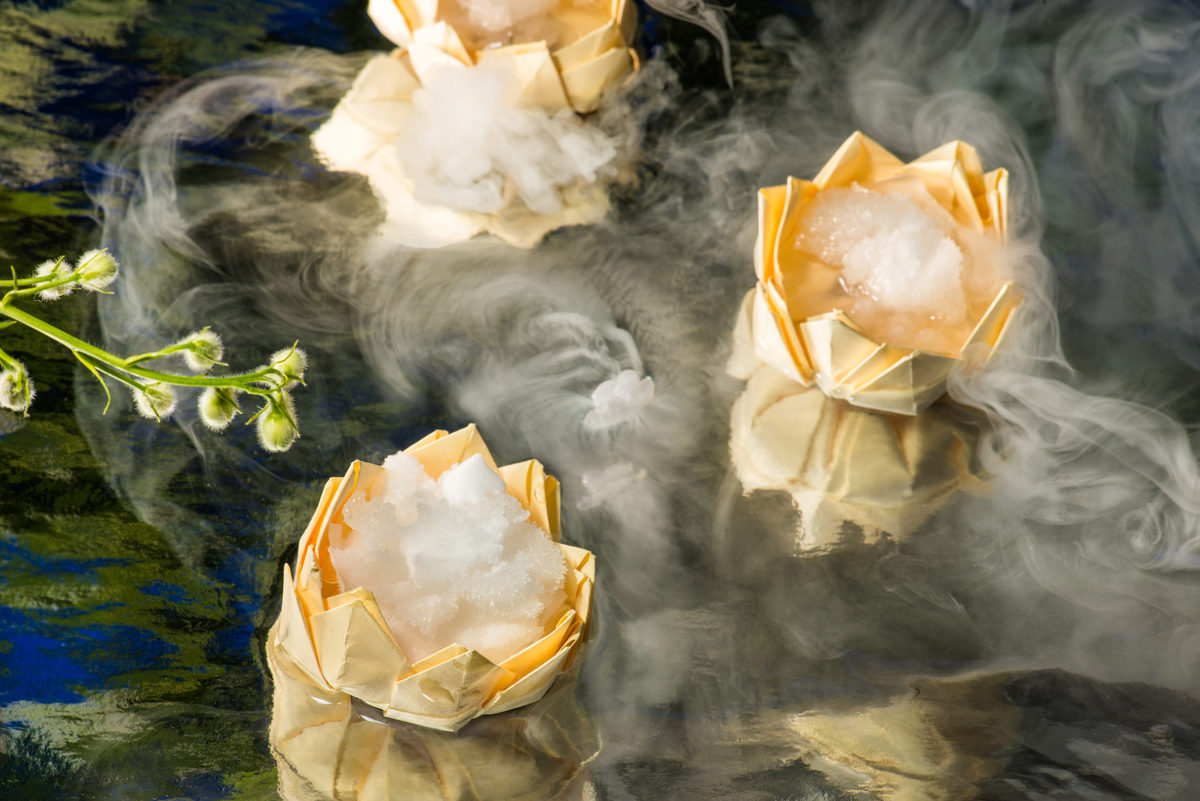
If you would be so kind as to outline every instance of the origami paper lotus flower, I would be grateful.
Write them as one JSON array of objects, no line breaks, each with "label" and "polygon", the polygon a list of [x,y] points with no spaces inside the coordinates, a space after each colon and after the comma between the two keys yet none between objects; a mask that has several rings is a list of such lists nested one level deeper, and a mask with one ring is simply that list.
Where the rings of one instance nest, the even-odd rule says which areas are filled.
[{"label": "origami paper lotus flower", "polygon": [[[327,483],[317,510],[300,541],[295,574],[285,565],[282,609],[268,642],[268,649],[278,649],[316,687],[327,693],[346,693],[382,711],[385,717],[452,732],[477,716],[499,713],[537,701],[572,663],[586,636],[594,578],[594,563],[590,551],[559,544],[566,563],[566,605],[549,633],[498,664],[460,645],[450,645],[418,661],[410,661],[397,644],[369,587],[358,587],[342,592],[330,554],[329,526],[344,525],[342,508],[356,489],[368,489],[382,473],[380,466],[354,461],[344,478],[333,478]],[[452,434],[438,430],[406,450],[432,478],[477,454],[502,477],[508,490],[529,512],[531,521],[556,542],[559,531],[558,483],[534,460],[497,468],[473,424]]]},{"label": "origami paper lotus flower", "polygon": [[323,801],[352,798],[358,801],[388,801],[395,799],[440,801],[556,799],[581,795],[586,781],[585,763],[598,752],[598,738],[574,698],[575,687],[572,681],[559,682],[536,707],[528,707],[508,715],[482,720],[465,731],[453,734],[388,720],[375,710],[338,691],[326,691],[313,684],[299,665],[279,649],[268,649],[267,662],[274,680],[274,703],[269,739],[278,767],[281,796],[288,801]]},{"label": "origami paper lotus flower", "polygon": [[[601,220],[610,207],[604,182],[616,176],[614,141],[575,114],[595,110],[603,93],[637,67],[630,47],[637,16],[632,2],[595,3],[590,0],[529,0],[541,12],[519,20],[505,17],[505,11],[521,4],[489,4],[471,0],[408,2],[373,0],[368,9],[380,30],[401,48],[369,61],[327,121],[311,138],[315,151],[330,168],[366,175],[385,212],[389,238],[414,247],[441,247],[487,231],[518,247],[533,247],[551,229]],[[509,44],[509,35],[534,34],[535,39]]]},{"label": "origami paper lotus flower", "polygon": [[605,88],[615,85],[637,67],[636,57],[630,47],[636,33],[636,8],[632,0],[530,0],[526,2],[492,3],[475,0],[370,0],[367,11],[381,32],[399,47],[414,52],[416,64],[437,55],[424,49],[431,44],[467,64],[499,58],[524,77],[525,103],[553,110],[568,108],[584,113],[595,109]]},{"label": "origami paper lotus flower", "polygon": [[788,491],[800,515],[796,546],[803,551],[826,549],[837,544],[845,520],[859,525],[868,541],[886,533],[899,540],[907,537],[958,492],[982,487],[974,457],[982,424],[967,409],[938,403],[913,416],[872,412],[824,395],[817,387],[803,385],[771,366],[754,362],[750,320],[754,299],[747,296],[735,330],[731,372],[751,369],[746,386],[731,412],[730,447],[733,465],[746,493],[756,490]]},{"label": "origami paper lotus flower", "polygon": [[846,141],[812,181],[790,178],[787,184],[759,191],[759,235],[754,254],[757,277],[752,317],[756,357],[803,385],[817,384],[826,394],[865,408],[914,415],[943,393],[950,370],[965,353],[997,346],[1020,299],[1011,281],[989,282],[967,294],[964,319],[940,332],[942,339],[955,342],[943,353],[884,341],[849,314],[842,267],[828,263],[803,247],[805,216],[830,190],[866,190],[911,201],[928,216],[930,224],[941,227],[964,255],[963,284],[972,280],[971,271],[982,267],[971,260],[1004,240],[1006,229],[1007,172],[1001,169],[984,174],[975,150],[962,142],[949,142],[907,165],[859,132]]}]

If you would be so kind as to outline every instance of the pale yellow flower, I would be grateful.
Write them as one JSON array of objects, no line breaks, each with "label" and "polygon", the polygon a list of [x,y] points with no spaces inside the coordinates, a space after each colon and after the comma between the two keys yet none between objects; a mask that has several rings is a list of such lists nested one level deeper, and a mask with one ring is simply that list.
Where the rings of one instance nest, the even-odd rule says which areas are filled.
[{"label": "pale yellow flower", "polygon": [[[636,69],[636,57],[630,46],[637,16],[631,0],[598,3],[591,0],[529,0],[524,4],[467,0],[424,2],[373,0],[368,10],[382,32],[400,47],[370,60],[312,141],[317,153],[330,168],[365,175],[385,214],[388,240],[414,247],[442,247],[488,232],[518,247],[534,247],[550,230],[602,220],[610,208],[606,186],[620,175],[618,142],[577,114],[596,109],[604,93]],[[505,15],[516,8],[540,12],[527,17]]]},{"label": "pale yellow flower", "polygon": [[501,3],[478,0],[370,0],[367,11],[381,32],[399,47],[409,51],[417,74],[421,76],[431,61],[440,59],[439,51],[466,64],[498,59],[523,77],[523,104],[554,110],[568,107],[580,112],[594,111],[604,90],[618,83],[637,67],[636,57],[630,46],[636,33],[636,8],[633,0],[527,0],[523,3]]},{"label": "pale yellow flower", "polygon": [[[277,649],[321,691],[352,696],[382,711],[384,717],[453,732],[475,717],[503,712],[539,700],[559,675],[569,668],[586,637],[594,577],[593,555],[584,549],[558,544],[566,564],[566,602],[547,634],[497,665],[477,651],[453,644],[414,662],[401,651],[369,587],[341,588],[330,552],[330,525],[350,531],[342,516],[343,506],[356,490],[368,490],[383,471],[379,466],[354,461],[344,478],[330,478],[312,521],[300,541],[295,571],[285,565],[282,610],[269,638],[268,649]],[[473,424],[452,434],[438,430],[406,450],[432,479],[477,454],[503,479],[508,491],[530,513],[530,520],[556,543],[559,532],[559,493],[557,481],[535,460],[497,467]]]},{"label": "pale yellow flower", "polygon": [[[1000,169],[984,174],[976,150],[960,141],[950,142],[907,164],[859,132],[847,140],[812,181],[790,178],[786,184],[759,191],[759,234],[755,249],[756,285],[751,311],[755,356],[803,385],[817,384],[826,394],[865,408],[914,415],[944,392],[948,375],[956,362],[970,353],[991,352],[1003,336],[1019,299],[1004,261],[1002,245],[1006,234],[1007,172]],[[853,304],[843,267],[817,252],[809,222],[818,207],[839,193],[860,192],[918,209],[931,229],[944,236],[948,249],[961,256],[961,288],[952,287],[960,297],[958,308],[923,312],[922,330],[900,335],[881,320],[855,319],[849,310]]]}]

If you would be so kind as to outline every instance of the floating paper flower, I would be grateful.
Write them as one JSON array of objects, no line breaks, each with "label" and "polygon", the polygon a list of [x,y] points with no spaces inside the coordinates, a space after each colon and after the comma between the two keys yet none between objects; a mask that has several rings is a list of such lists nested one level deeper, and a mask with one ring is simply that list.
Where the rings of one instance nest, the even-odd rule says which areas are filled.
[{"label": "floating paper flower", "polygon": [[466,64],[488,61],[504,63],[511,72],[522,76],[522,105],[537,106],[553,111],[567,107],[583,113],[596,109],[603,91],[634,71],[637,59],[630,47],[636,32],[636,8],[631,0],[455,0],[370,0],[367,11],[381,32],[399,47],[410,51],[419,74],[427,61],[440,58],[426,49],[432,45]]},{"label": "floating paper flower", "polygon": [[346,693],[324,690],[312,683],[300,666],[278,649],[268,649],[267,660],[274,682],[273,714],[269,737],[279,770],[280,796],[287,801],[352,798],[358,801],[418,800],[463,801],[470,799],[556,799],[586,783],[585,763],[599,750],[596,735],[574,698],[574,682],[559,682],[537,706],[481,721],[461,733],[447,733],[386,719],[376,709],[357,703]]},{"label": "floating paper flower", "polygon": [[759,190],[759,236],[754,254],[759,282],[753,294],[753,343],[757,358],[804,385],[816,384],[827,394],[864,408],[914,415],[943,393],[951,368],[969,350],[993,348],[1001,339],[1019,299],[1006,270],[1001,246],[1005,238],[1007,173],[1002,169],[983,174],[975,149],[954,141],[906,164],[860,133],[853,134],[812,181],[790,178],[788,184]]},{"label": "floating paper flower", "polygon": [[[497,468],[473,425],[452,434],[437,431],[386,462],[386,468],[355,461],[344,478],[329,480],[316,513],[300,542],[295,575],[285,566],[282,610],[269,643],[293,661],[315,686],[355,697],[381,710],[386,717],[452,732],[474,717],[506,711],[538,700],[571,663],[586,634],[594,574],[592,555],[587,551],[558,543],[558,483],[534,460]],[[350,579],[364,576],[371,586]]]},{"label": "floating paper flower", "polygon": [[594,110],[603,92],[634,69],[634,55],[629,48],[636,16],[632,2],[596,4],[588,0],[499,4],[468,1],[417,4],[377,0],[368,8],[377,26],[401,48],[370,60],[313,141],[314,149],[331,168],[365,174],[386,212],[389,239],[413,246],[438,247],[489,232],[519,247],[533,247],[550,229],[600,220],[610,208],[603,183],[616,174],[617,143],[574,113]]}]

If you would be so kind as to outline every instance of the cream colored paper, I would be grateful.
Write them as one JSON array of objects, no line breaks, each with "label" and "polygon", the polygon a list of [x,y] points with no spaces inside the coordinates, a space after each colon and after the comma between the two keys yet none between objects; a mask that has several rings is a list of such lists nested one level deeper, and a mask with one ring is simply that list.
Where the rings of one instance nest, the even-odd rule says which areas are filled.
[{"label": "cream colored paper", "polygon": [[[408,51],[372,57],[322,127],[311,137],[315,152],[332,168],[366,175],[387,216],[385,224],[392,239],[416,247],[441,247],[488,232],[518,247],[532,248],[550,231],[565,226],[587,224],[603,218],[610,208],[605,187],[581,181],[560,189],[561,210],[553,213],[531,212],[516,196],[494,213],[460,211],[422,201],[392,142],[410,111],[412,95],[422,84],[422,79],[438,69],[471,69],[445,50],[428,43],[415,42]],[[549,53],[537,45],[491,48],[483,59],[519,77],[522,104],[550,109],[565,108],[566,96]]]},{"label": "cream colored paper", "polygon": [[[583,5],[563,0],[547,14],[559,21],[562,28],[559,44],[553,48],[546,42],[518,42],[512,45],[472,50],[461,45],[463,37],[454,36],[469,64],[488,58],[514,59],[514,65],[521,64],[520,72],[530,77],[528,63],[515,56],[526,53],[530,45],[538,46],[545,57],[532,72],[541,74],[536,81],[538,86],[527,91],[530,105],[540,105],[553,111],[566,107],[585,114],[596,108],[604,91],[620,82],[636,68],[637,60],[631,47],[636,31],[636,4],[630,0],[614,0],[610,3]],[[429,41],[426,29],[445,25],[438,0],[369,0],[368,13],[381,32],[401,49],[410,48],[414,42]]]},{"label": "cream colored paper", "polygon": [[542,109],[550,116],[594,111],[605,92],[637,69],[638,61],[630,45],[636,30],[636,9],[632,0],[584,4],[563,0],[548,13],[558,24],[561,42],[531,41],[472,49],[464,36],[445,20],[438,0],[371,0],[367,11],[382,33],[400,47],[393,54],[371,59],[312,141],[316,152],[332,168],[366,175],[387,216],[385,224],[390,239],[413,247],[441,247],[488,232],[518,247],[532,248],[552,229],[595,222],[607,215],[609,204],[606,188],[582,177],[557,189],[560,209],[549,212],[533,212],[512,190],[502,208],[488,213],[457,210],[428,202],[409,177],[393,143],[411,112],[412,95],[441,70],[494,69],[511,78],[517,89],[516,107]]},{"label": "cream colored paper", "polygon": [[766,364],[754,370],[732,410],[730,447],[733,465],[746,492],[765,489],[789,492],[798,511],[797,546],[802,551],[820,550],[837,545],[845,520],[859,525],[868,541],[886,535],[903,540],[958,491],[982,487],[972,468],[979,430],[964,410],[936,405],[913,417],[870,412],[826,396],[816,388],[803,386]]},{"label": "cream colored paper", "polygon": [[[586,636],[595,572],[592,553],[560,543],[567,569],[566,584],[567,604],[552,630],[498,666],[476,652],[454,645],[411,665],[394,639],[368,587],[342,591],[328,553],[330,524],[346,527],[340,513],[344,504],[359,488],[370,494],[382,467],[355,461],[342,479],[330,479],[311,523],[299,543],[296,573],[285,565],[283,606],[267,648],[284,654],[311,683],[326,692],[346,694],[377,708],[387,717],[446,731],[455,731],[476,716],[501,712],[538,701],[562,672],[569,669]],[[557,543],[559,532],[559,483],[533,460],[498,468],[474,424],[453,433],[437,431],[405,450],[434,478],[476,453],[503,478],[509,493],[529,511],[531,520]]]},{"label": "cream colored paper", "polygon": [[361,801],[421,800],[452,801],[515,799],[575,799],[586,795],[586,763],[599,751],[597,736],[574,698],[575,686],[569,677],[558,683],[543,704],[501,717],[491,718],[461,733],[446,733],[391,720],[340,692],[323,689],[312,683],[305,670],[278,649],[267,649],[267,662],[274,680],[273,711],[269,741],[279,769],[280,795],[287,801],[329,801],[334,798]]},{"label": "cream colored paper", "polygon": [[752,342],[757,359],[802,384],[816,384],[825,393],[860,407],[898,414],[915,415],[943,394],[951,370],[967,347],[990,354],[1001,339],[1021,298],[1010,281],[997,286],[992,303],[973,322],[973,329],[954,353],[938,354],[876,341],[842,310],[833,307],[816,313],[798,313],[806,298],[818,296],[836,282],[838,271],[798,249],[799,220],[805,207],[824,189],[854,185],[892,190],[933,201],[962,227],[1001,243],[1006,235],[1007,173],[1003,169],[984,174],[976,151],[962,142],[951,142],[906,165],[860,132],[853,135],[843,144],[812,182],[789,177],[788,184],[759,191],[759,233],[754,256],[758,282],[751,305]]}]

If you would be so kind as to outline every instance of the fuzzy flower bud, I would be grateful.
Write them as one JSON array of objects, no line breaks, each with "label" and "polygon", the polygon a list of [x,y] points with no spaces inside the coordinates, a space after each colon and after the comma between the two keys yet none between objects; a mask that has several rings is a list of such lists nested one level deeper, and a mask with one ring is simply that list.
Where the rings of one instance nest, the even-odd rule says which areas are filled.
[{"label": "fuzzy flower bud", "polygon": [[270,366],[276,370],[283,378],[283,382],[279,388],[286,389],[302,383],[307,361],[304,351],[296,347],[276,351],[270,358]]},{"label": "fuzzy flower bud", "polygon": [[282,392],[277,392],[269,397],[267,406],[257,419],[257,431],[259,442],[266,451],[281,452],[288,450],[299,434],[295,419],[294,405],[289,394]]},{"label": "fuzzy flower bud", "polygon": [[169,416],[174,410],[176,405],[176,395],[171,386],[157,382],[134,389],[133,394],[138,413],[147,418],[159,420]]},{"label": "fuzzy flower bud", "polygon": [[214,431],[223,431],[240,411],[236,396],[236,390],[232,388],[220,387],[209,387],[202,392],[198,401],[198,409],[200,417],[205,426]]},{"label": "fuzzy flower bud", "polygon": [[117,279],[119,266],[114,257],[107,250],[97,249],[85,252],[80,259],[78,279],[84,288],[94,291],[101,290]]},{"label": "fuzzy flower bud", "polygon": [[0,407],[19,412],[26,412],[35,394],[33,383],[25,367],[21,362],[14,360],[0,372]]},{"label": "fuzzy flower bud", "polygon": [[[72,266],[64,258],[45,260],[35,268],[35,276],[41,278],[47,278],[51,280],[57,280],[69,276],[73,271]],[[70,294],[77,284],[72,283],[45,289],[37,293],[40,299],[46,301],[53,301]]]},{"label": "fuzzy flower bud", "polygon": [[223,345],[219,336],[207,328],[187,336],[175,345],[187,347],[182,352],[185,362],[190,369],[197,372],[206,372],[221,361],[223,355]]}]

